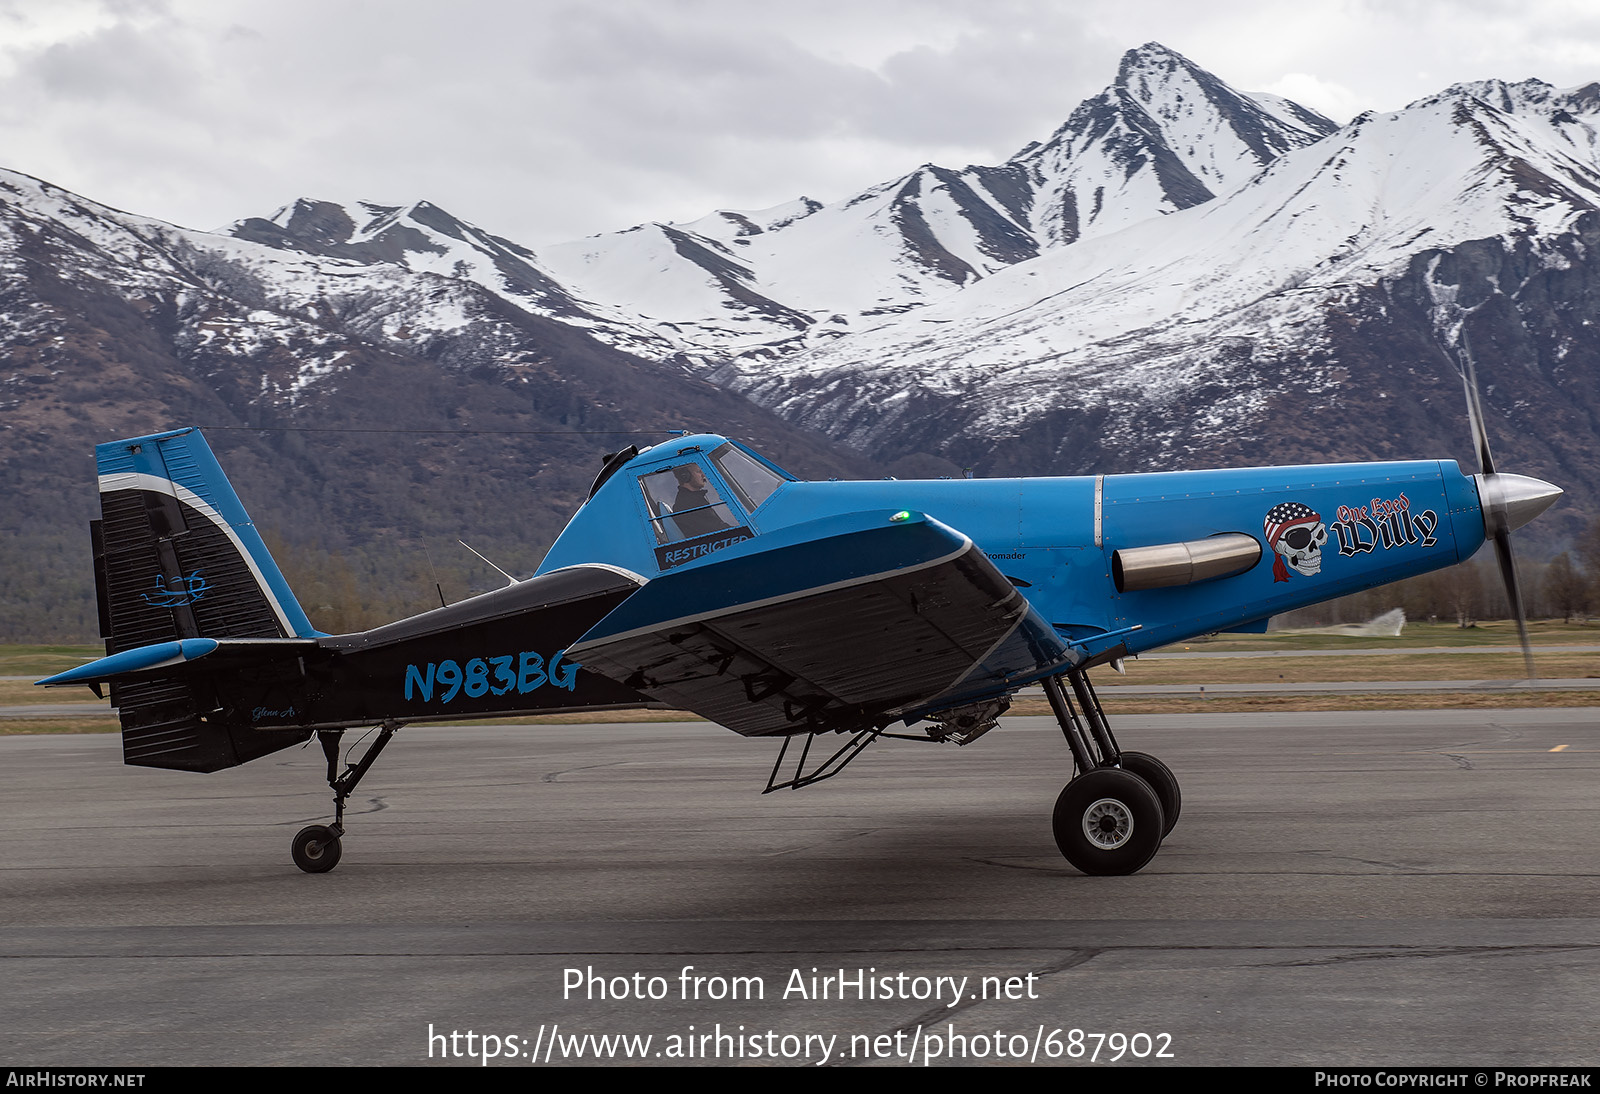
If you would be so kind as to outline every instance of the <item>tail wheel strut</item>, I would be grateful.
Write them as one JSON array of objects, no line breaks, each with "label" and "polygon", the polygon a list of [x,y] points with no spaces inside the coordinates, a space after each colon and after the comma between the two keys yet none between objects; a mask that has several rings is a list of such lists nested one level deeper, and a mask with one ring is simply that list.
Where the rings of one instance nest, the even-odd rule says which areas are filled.
[{"label": "tail wheel strut", "polygon": [[339,747],[344,730],[318,731],[318,738],[327,761],[327,780],[335,795],[335,819],[332,825],[311,825],[297,833],[291,845],[291,855],[297,867],[308,873],[324,873],[332,870],[341,859],[345,806],[348,798],[401,725],[396,722],[385,722],[377,738],[356,763],[339,772]]}]

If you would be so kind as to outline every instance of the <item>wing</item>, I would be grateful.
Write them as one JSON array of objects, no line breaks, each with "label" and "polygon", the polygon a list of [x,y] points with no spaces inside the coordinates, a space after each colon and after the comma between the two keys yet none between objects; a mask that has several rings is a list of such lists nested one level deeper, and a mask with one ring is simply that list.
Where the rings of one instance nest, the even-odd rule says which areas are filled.
[{"label": "wing", "polygon": [[677,708],[694,712],[745,735],[783,735],[824,730],[854,731],[1004,693],[1077,656],[967,536],[920,513],[872,511],[814,521],[743,541],[700,563],[662,575],[634,594],[569,648],[568,655],[586,668]]}]

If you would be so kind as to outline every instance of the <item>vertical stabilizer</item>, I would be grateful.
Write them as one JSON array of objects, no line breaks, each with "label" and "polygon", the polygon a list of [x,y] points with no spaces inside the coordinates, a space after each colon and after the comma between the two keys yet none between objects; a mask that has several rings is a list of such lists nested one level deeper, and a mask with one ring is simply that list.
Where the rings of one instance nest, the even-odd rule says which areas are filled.
[{"label": "vertical stabilizer", "polygon": [[[93,530],[101,621],[108,655],[161,643],[192,639],[312,637],[316,635],[199,430],[190,428],[97,445],[96,456],[102,517]],[[174,677],[112,685],[112,698],[122,721],[125,759],[130,764],[203,770],[229,766],[288,744],[279,733],[232,732],[205,723],[214,702],[197,687]]]},{"label": "vertical stabilizer", "polygon": [[114,651],[151,642],[190,637],[309,637],[315,633],[202,435],[193,428],[102,444],[95,449],[103,518],[102,535],[109,581],[108,593]]}]

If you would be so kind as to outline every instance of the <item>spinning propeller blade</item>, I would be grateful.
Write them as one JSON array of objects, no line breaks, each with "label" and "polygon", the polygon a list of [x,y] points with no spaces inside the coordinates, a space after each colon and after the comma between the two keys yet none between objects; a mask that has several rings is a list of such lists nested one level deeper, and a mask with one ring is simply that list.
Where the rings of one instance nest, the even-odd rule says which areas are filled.
[{"label": "spinning propeller blade", "polygon": [[1480,473],[1476,475],[1486,532],[1493,540],[1502,581],[1517,627],[1529,680],[1536,677],[1523,600],[1521,595],[1509,533],[1539,515],[1563,493],[1559,488],[1534,477],[1496,473],[1485,425],[1473,359],[1464,325],[1461,335],[1462,374],[1475,445],[1477,449]]},{"label": "spinning propeller blade", "polygon": [[1497,560],[1510,606],[1517,624],[1519,639],[1524,657],[1528,680],[1536,679],[1536,672],[1532,655],[1531,642],[1527,628],[1525,613],[1516,576],[1515,564],[1507,531],[1499,531],[1494,538]]},{"label": "spinning propeller blade", "polygon": [[1473,359],[1467,334],[1464,325],[1461,332],[1462,350],[1462,376],[1466,391],[1469,419],[1477,452],[1480,472],[1485,475],[1495,475],[1495,469],[1487,435]]}]

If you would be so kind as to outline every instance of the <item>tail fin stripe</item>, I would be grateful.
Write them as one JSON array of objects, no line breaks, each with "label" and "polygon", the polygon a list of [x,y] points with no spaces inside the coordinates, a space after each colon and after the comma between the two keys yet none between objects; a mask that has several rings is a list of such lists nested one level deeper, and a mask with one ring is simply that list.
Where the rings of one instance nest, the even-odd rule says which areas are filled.
[{"label": "tail fin stripe", "polygon": [[[226,536],[238,552],[281,625],[285,635],[306,637],[314,633],[298,604],[290,595],[287,602],[295,608],[292,616],[260,565],[255,551],[246,545],[236,529],[203,498],[191,490],[171,480],[141,472],[116,472],[99,476],[99,489],[102,494],[125,490],[151,491],[173,497],[204,517]],[[252,534],[251,538],[259,541],[259,537]]]}]

